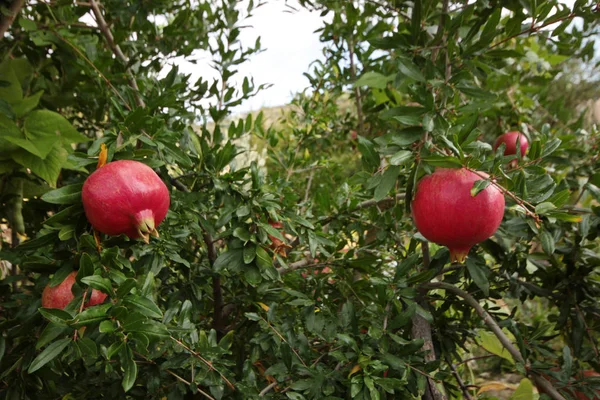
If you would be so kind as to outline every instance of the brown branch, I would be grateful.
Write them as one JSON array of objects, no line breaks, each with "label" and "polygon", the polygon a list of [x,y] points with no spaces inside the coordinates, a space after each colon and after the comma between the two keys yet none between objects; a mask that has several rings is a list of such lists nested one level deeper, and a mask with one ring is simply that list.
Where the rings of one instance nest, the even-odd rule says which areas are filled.
[{"label": "brown branch", "polygon": [[90,0],[90,5],[99,28],[103,34],[111,50],[125,66],[128,79],[130,85],[134,90],[134,96],[137,106],[143,108],[145,107],[145,103],[142,98],[135,77],[131,72],[128,67],[129,60],[122,51],[119,45],[114,41],[114,37],[102,14],[99,4],[96,0]]},{"label": "brown branch", "polygon": [[[362,110],[362,101],[361,94],[359,86],[355,86],[354,91],[356,99],[356,104],[358,124],[357,130],[359,135],[363,135],[364,125],[364,120]],[[354,50],[354,45],[353,34],[347,42],[349,51],[350,63],[350,73],[353,83],[356,82],[357,77],[356,72],[356,68],[354,60],[355,53]]]},{"label": "brown branch", "polygon": [[[510,353],[514,360],[524,365],[527,370],[529,367],[519,350],[515,346],[493,318],[479,303],[475,298],[465,291],[450,284],[442,282],[430,282],[422,285],[423,288],[430,289],[442,289],[461,297],[467,305],[471,306],[499,340],[504,348]],[[547,394],[554,400],[565,400],[565,398],[553,387],[551,383],[542,376],[532,372],[531,376],[537,386]]]},{"label": "brown branch", "polygon": [[457,382],[460,387],[464,397],[463,398],[468,400],[472,400],[472,398],[468,390],[468,388],[465,384],[457,370],[455,365],[449,360],[447,360],[447,362],[450,367],[455,378]]},{"label": "brown branch", "polygon": [[5,34],[8,30],[16,18],[18,14],[24,5],[26,0],[13,0],[13,1],[8,11],[9,11],[8,15],[5,15],[3,19],[0,22],[0,40],[2,40]]},{"label": "brown branch", "polygon": [[262,321],[263,321],[267,324],[269,328],[273,330],[278,337],[286,344],[289,346],[292,351],[296,356],[303,366],[308,368],[307,364],[304,361],[297,351],[293,348],[280,332],[271,325],[271,323],[261,316]]},{"label": "brown branch", "polygon": [[501,45],[512,39],[522,35],[531,33],[536,32],[540,30],[545,27],[555,23],[561,22],[568,19],[571,19],[576,16],[575,13],[571,13],[566,16],[553,21],[547,22],[540,26],[533,26],[525,30],[513,35],[506,38],[496,43],[489,47],[490,50]]},{"label": "brown branch", "polygon": [[301,260],[291,263],[286,267],[281,267],[276,270],[281,274],[286,274],[294,271],[298,269],[313,267],[321,265],[325,265],[325,263],[313,263],[314,259],[309,255],[307,257]]},{"label": "brown branch", "polygon": [[[421,350],[426,352],[424,358],[426,362],[432,362],[436,360],[436,356],[432,336],[431,324],[425,318],[416,313],[412,320],[411,335],[413,339],[417,339],[421,338],[424,342]],[[428,377],[426,392],[422,399],[429,400],[444,400],[447,398],[437,387],[434,381]],[[430,256],[428,242],[424,242],[421,245],[423,256],[422,268],[418,271],[428,270],[430,262]],[[429,305],[425,298],[427,290],[422,288],[418,292],[417,302],[424,310],[428,311]]]}]

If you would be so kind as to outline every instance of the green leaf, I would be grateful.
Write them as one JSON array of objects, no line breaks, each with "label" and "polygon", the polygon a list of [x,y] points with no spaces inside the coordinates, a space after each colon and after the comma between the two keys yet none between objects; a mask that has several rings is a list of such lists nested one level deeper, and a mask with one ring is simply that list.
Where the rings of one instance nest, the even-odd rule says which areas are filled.
[{"label": "green leaf", "polygon": [[19,102],[14,104],[13,109],[15,113],[17,118],[21,118],[26,115],[37,107],[39,103],[40,99],[44,92],[42,89],[33,95],[25,98]]},{"label": "green leaf", "polygon": [[391,166],[384,172],[380,183],[375,190],[374,197],[375,201],[382,200],[389,192],[393,188],[395,184],[400,171],[398,166]]},{"label": "green leaf", "polygon": [[551,255],[554,253],[555,249],[555,242],[553,237],[548,231],[544,230],[542,230],[539,235],[543,250],[547,255]]},{"label": "green leaf", "polygon": [[103,277],[98,275],[91,275],[81,279],[81,282],[95,289],[100,290],[105,293],[110,294],[112,293],[112,285],[109,279]]},{"label": "green leaf", "polygon": [[231,271],[238,271],[244,266],[243,255],[243,249],[230,249],[225,252],[220,254],[218,258],[215,260],[214,267],[215,272],[218,272],[226,268]]},{"label": "green leaf", "polygon": [[71,325],[75,327],[79,327],[88,325],[96,323],[104,320],[108,318],[107,311],[112,307],[112,303],[106,303],[90,307],[84,310],[76,316]]},{"label": "green leaf", "polygon": [[272,236],[282,241],[286,240],[282,234],[281,231],[275,228],[269,224],[260,223],[259,225],[261,229],[265,230],[267,234]]},{"label": "green leaf", "polygon": [[64,144],[79,143],[90,141],[90,139],[78,132],[68,120],[58,113],[48,110],[38,110],[32,112],[25,118],[24,127],[27,137],[32,140],[38,140],[47,137],[58,137],[62,139]]},{"label": "green leaf", "polygon": [[481,289],[483,293],[486,297],[489,296],[489,291],[488,270],[485,264],[480,264],[470,258],[467,258],[466,263],[469,274],[479,289]]},{"label": "green leaf", "polygon": [[454,157],[435,155],[425,157],[421,160],[426,163],[436,167],[451,168],[462,168],[463,166],[459,159]]},{"label": "green leaf", "polygon": [[40,349],[49,343],[57,337],[72,331],[73,328],[61,324],[57,324],[50,322],[44,329],[41,334],[35,346],[36,350]]},{"label": "green leaf", "polygon": [[480,192],[486,189],[491,183],[489,180],[478,180],[476,181],[475,181],[472,187],[470,192],[472,197],[473,197],[477,196]]},{"label": "green leaf", "polygon": [[253,243],[247,243],[243,250],[243,259],[245,264],[249,264],[255,259],[257,252],[257,246]]},{"label": "green leaf", "polygon": [[96,343],[91,339],[88,337],[84,337],[86,338],[81,339],[76,342],[77,345],[81,351],[85,356],[90,357],[94,359],[98,357],[97,347]]},{"label": "green leaf", "polygon": [[51,308],[38,308],[39,312],[48,320],[53,323],[58,324],[56,325],[66,326],[68,321],[72,319],[72,315],[68,312],[61,309]]},{"label": "green leaf", "polygon": [[7,58],[4,62],[0,63],[0,76],[2,81],[10,83],[8,86],[0,86],[0,98],[10,103],[15,103],[20,101],[23,97],[23,92],[17,75],[13,69],[11,65],[11,60]]},{"label": "green leaf", "polygon": [[135,383],[137,376],[137,366],[134,360],[132,351],[130,347],[127,345],[122,348],[120,353],[121,357],[121,365],[124,372],[122,382],[122,386],[125,392],[127,392],[132,388]]},{"label": "green leaf", "polygon": [[148,298],[135,295],[129,295],[124,299],[124,303],[132,309],[146,316],[153,318],[162,318],[163,316],[162,312],[154,302]]},{"label": "green leaf", "polygon": [[412,152],[407,150],[401,150],[396,153],[390,157],[389,162],[391,165],[395,165],[400,166],[408,163],[413,161],[414,157]]},{"label": "green leaf", "polygon": [[31,170],[32,172],[45,181],[52,187],[56,187],[56,183],[62,167],[67,160],[68,154],[66,150],[59,146],[54,146],[44,159],[41,158],[24,150],[20,150],[14,153],[13,156],[14,161]]},{"label": "green leaf", "polygon": [[148,336],[160,338],[166,338],[170,336],[169,332],[163,324],[153,320],[150,320],[145,316],[136,312],[133,312],[126,315],[122,325],[124,330],[130,332],[136,332],[144,334]]},{"label": "green leaf", "polygon": [[361,136],[358,136],[358,149],[362,155],[362,159],[363,163],[367,169],[378,169],[380,162],[380,156],[376,151],[373,142]]},{"label": "green leaf", "polygon": [[250,233],[246,228],[242,227],[236,227],[233,232],[233,236],[238,238],[244,242],[250,241],[251,237]]},{"label": "green leaf", "polygon": [[58,189],[53,190],[45,193],[41,198],[45,201],[49,203],[56,204],[73,204],[81,202],[81,196],[82,188],[83,184],[74,184],[72,185],[64,186]]},{"label": "green leaf", "polygon": [[508,351],[502,345],[498,338],[491,332],[486,331],[482,330],[478,330],[477,335],[477,340],[484,349],[491,353],[501,357],[507,360],[513,364],[515,364],[514,360]]},{"label": "green leaf", "polygon": [[354,87],[358,87],[365,86],[373,88],[384,89],[387,87],[387,83],[394,79],[393,75],[388,76],[375,72],[366,72],[354,83]]},{"label": "green leaf", "polygon": [[262,247],[261,246],[257,246],[256,251],[256,262],[258,267],[262,270],[273,266],[273,261],[266,250]]},{"label": "green leaf", "polygon": [[534,400],[534,396],[533,385],[531,381],[527,378],[523,378],[520,382],[519,386],[513,393],[510,398],[510,400]]},{"label": "green leaf", "polygon": [[116,329],[116,327],[113,321],[111,320],[104,320],[106,321],[102,321],[99,326],[99,331],[103,333],[110,333],[115,331]]},{"label": "green leaf", "polygon": [[19,149],[19,146],[6,139],[10,137],[20,139],[25,139],[16,123],[4,115],[0,113],[0,155],[4,156],[5,155],[10,156],[11,153]]},{"label": "green leaf", "polygon": [[28,369],[28,373],[32,373],[38,370],[58,356],[71,342],[71,339],[65,338],[52,343],[33,360]]},{"label": "green leaf", "polygon": [[398,58],[398,67],[400,72],[404,75],[410,78],[420,82],[426,82],[426,80],[417,66],[410,59],[406,58]]}]

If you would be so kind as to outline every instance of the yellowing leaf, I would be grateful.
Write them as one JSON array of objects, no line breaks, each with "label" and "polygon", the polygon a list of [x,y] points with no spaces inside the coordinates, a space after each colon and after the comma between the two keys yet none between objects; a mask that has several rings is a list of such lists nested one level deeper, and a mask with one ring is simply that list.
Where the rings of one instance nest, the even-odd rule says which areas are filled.
[{"label": "yellowing leaf", "polygon": [[261,302],[256,303],[265,311],[268,312],[270,308],[265,304]]},{"label": "yellowing leaf", "polygon": [[515,385],[502,382],[498,382],[494,381],[481,385],[480,388],[477,393],[478,395],[485,392],[492,391],[500,391],[510,389],[510,390],[514,390],[515,389]]},{"label": "yellowing leaf", "polygon": [[352,369],[348,375],[348,378],[354,374],[355,373],[361,370],[362,369],[360,365],[358,364],[356,364]]}]

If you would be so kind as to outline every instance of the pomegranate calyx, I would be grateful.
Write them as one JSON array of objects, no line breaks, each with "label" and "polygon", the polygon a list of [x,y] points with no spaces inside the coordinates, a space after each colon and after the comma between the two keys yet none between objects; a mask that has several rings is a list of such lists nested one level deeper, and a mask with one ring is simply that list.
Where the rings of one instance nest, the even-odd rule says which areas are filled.
[{"label": "pomegranate calyx", "polygon": [[149,243],[150,239],[150,235],[158,237],[158,233],[155,226],[154,216],[152,210],[145,209],[139,212],[134,216],[135,225],[138,236],[143,239],[144,243]]},{"label": "pomegranate calyx", "polygon": [[464,263],[469,252],[471,248],[471,246],[467,248],[454,248],[450,249],[450,259],[452,263],[458,263],[462,264]]}]

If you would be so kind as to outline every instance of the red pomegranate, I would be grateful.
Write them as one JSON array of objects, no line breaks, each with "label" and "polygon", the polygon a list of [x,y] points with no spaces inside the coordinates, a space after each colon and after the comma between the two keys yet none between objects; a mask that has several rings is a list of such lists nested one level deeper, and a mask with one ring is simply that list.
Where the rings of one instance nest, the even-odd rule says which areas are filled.
[{"label": "red pomegranate", "polygon": [[520,153],[522,156],[526,154],[529,144],[527,137],[521,133],[517,131],[510,131],[498,137],[495,142],[493,146],[494,152],[502,143],[506,143],[506,147],[504,153],[505,156],[517,154],[517,142],[519,143],[520,149]]},{"label": "red pomegranate", "polygon": [[475,181],[483,179],[489,175],[482,172],[475,173],[464,168],[460,169],[437,168],[433,174],[426,176],[419,181],[414,198],[411,205],[414,223],[421,234],[430,241],[449,247],[452,262],[463,262],[472,246],[492,236],[499,226],[503,218],[505,202],[502,192],[495,185],[490,185],[475,196],[471,196],[471,190]]},{"label": "red pomegranate", "polygon": [[[75,283],[77,272],[73,271],[59,284],[53,287],[47,285],[43,291],[42,296],[42,307],[47,308],[56,308],[63,309],[75,298],[71,290],[74,283]],[[106,299],[107,295],[99,290],[93,289],[88,301],[85,302],[84,308],[100,304]]]},{"label": "red pomegranate", "polygon": [[164,183],[151,168],[140,162],[128,160],[121,160],[109,163],[98,169],[88,177],[83,186],[82,198],[86,216],[92,225],[97,231],[110,235],[124,234],[131,238],[142,238],[148,243],[150,234],[158,236],[156,228],[166,216],[170,203],[169,191]]}]

